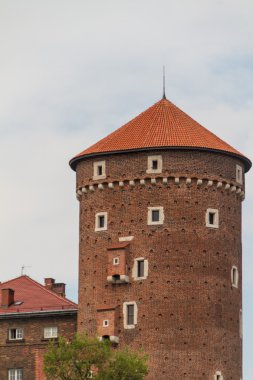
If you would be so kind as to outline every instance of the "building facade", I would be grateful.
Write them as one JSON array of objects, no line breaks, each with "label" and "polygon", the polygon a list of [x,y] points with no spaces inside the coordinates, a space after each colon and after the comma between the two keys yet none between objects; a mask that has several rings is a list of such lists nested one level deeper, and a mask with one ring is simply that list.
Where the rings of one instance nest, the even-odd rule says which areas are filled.
[{"label": "building facade", "polygon": [[50,340],[53,339],[57,340],[58,336],[64,336],[69,339],[72,339],[76,331],[77,317],[77,305],[65,298],[65,284],[59,283],[55,283],[54,279],[49,278],[45,279],[45,286],[41,285],[27,276],[22,276],[0,284],[0,379],[7,380],[46,380],[43,371],[43,355]]},{"label": "building facade", "polygon": [[163,98],[130,122],[73,158],[70,162],[72,169],[76,170],[77,186],[77,197],[80,202],[79,310],[78,315],[78,329],[111,341],[115,345],[128,346],[135,350],[142,349],[149,355],[149,380],[159,379],[188,380],[238,380],[242,378],[242,255],[241,232],[241,203],[245,195],[245,173],[251,168],[251,163],[246,157],[203,127],[165,98]]}]

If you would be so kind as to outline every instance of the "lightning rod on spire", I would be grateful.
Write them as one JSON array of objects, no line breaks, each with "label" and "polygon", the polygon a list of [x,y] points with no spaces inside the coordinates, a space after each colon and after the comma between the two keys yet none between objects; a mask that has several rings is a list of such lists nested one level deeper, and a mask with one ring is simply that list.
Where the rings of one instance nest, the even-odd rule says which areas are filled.
[{"label": "lightning rod on spire", "polygon": [[163,66],[163,99],[166,99],[165,88],[165,66]]}]

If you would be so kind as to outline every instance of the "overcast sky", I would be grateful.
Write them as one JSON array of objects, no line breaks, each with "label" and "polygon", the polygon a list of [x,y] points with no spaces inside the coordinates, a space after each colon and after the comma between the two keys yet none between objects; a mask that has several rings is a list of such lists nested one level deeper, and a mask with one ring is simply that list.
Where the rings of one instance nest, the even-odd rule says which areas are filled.
[{"label": "overcast sky", "polygon": [[[0,0],[0,173],[1,177],[0,200],[0,282],[20,275],[22,265],[26,266],[25,273],[41,283],[46,276],[67,283],[67,293],[70,298],[77,300],[78,258],[78,203],[75,198],[75,174],[68,166],[69,159],[74,155],[131,119],[162,97],[162,65],[166,66],[166,92],[168,98],[203,125],[252,159],[253,135],[253,4],[252,0],[99,0],[42,0]],[[253,322],[252,298],[253,294],[253,243],[251,218],[253,207],[253,179],[251,171],[247,176],[246,199],[243,204],[244,290],[244,329],[245,367],[244,380],[252,380]]]}]

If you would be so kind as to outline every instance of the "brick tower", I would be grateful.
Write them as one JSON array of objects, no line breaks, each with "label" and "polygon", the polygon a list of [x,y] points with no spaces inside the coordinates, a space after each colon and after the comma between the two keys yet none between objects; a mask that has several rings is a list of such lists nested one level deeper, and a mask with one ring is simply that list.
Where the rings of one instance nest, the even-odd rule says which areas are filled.
[{"label": "brick tower", "polygon": [[144,112],[111,134],[73,158],[69,163],[77,175],[77,197],[80,202],[79,316],[78,320],[79,332],[85,331],[120,346],[126,345],[134,349],[143,348],[149,357],[149,379],[172,380],[239,380],[242,376],[242,257],[241,236],[241,202],[244,198],[244,173],[250,169],[251,163],[246,157],[203,127],[164,97]]}]

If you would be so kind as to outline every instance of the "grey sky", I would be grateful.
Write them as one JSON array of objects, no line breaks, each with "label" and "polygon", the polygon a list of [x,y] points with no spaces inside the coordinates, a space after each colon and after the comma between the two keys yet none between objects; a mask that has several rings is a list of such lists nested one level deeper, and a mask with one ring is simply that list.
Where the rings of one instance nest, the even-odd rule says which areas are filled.
[{"label": "grey sky", "polygon": [[[67,283],[68,295],[75,299],[77,292],[78,244],[78,203],[75,198],[75,176],[68,166],[68,161],[72,156],[129,120],[158,100],[162,94],[162,66],[166,65],[166,92],[169,99],[203,125],[252,159],[253,133],[252,127],[253,113],[253,25],[252,21],[253,7],[252,0],[158,0],[76,1],[52,0],[36,1],[0,0],[0,170],[1,176],[0,199],[0,282],[19,275],[23,264],[27,265],[26,273],[38,281],[50,276]],[[251,171],[247,176],[247,195],[243,204],[244,246],[244,323],[245,369],[244,380],[253,380],[253,365],[250,359],[253,350],[252,309],[253,275],[251,217],[253,201],[253,181]]]}]

